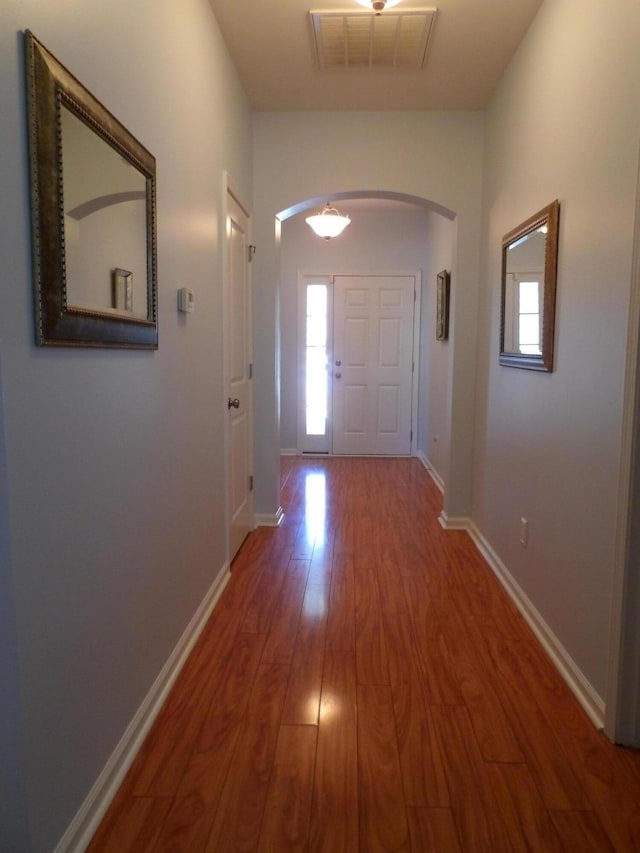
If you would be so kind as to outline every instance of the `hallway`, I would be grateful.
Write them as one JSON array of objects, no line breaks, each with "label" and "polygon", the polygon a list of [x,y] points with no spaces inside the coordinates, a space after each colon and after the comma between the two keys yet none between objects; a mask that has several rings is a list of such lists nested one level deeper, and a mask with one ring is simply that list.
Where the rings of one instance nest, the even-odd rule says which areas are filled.
[{"label": "hallway", "polygon": [[282,458],[282,502],[286,516],[281,528],[260,528],[247,538],[233,566],[229,583],[93,841],[91,853],[252,850],[367,851],[634,851],[640,849],[640,754],[614,747],[593,728],[465,532],[440,529],[440,495],[421,463],[414,459]]}]

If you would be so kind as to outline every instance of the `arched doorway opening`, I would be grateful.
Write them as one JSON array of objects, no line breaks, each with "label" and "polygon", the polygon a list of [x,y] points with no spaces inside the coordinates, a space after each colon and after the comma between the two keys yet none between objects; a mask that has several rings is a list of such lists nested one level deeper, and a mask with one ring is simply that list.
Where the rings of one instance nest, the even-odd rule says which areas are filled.
[{"label": "arched doorway opening", "polygon": [[[436,341],[435,330],[436,301],[435,296],[437,274],[443,270],[451,272],[455,265],[455,214],[440,204],[412,195],[382,191],[338,192],[305,200],[277,213],[279,241],[279,309],[278,314],[280,429],[280,449],[286,453],[293,453],[300,449],[298,425],[301,416],[300,395],[300,359],[299,278],[302,273],[311,273],[324,281],[336,274],[351,274],[355,271],[394,273],[416,271],[422,284],[422,304],[418,298],[415,332],[416,342],[414,416],[411,431],[411,453],[421,458],[442,488],[447,478],[449,461],[450,361],[452,349],[449,340]],[[344,233],[328,243],[314,235],[305,223],[305,217],[319,210],[328,202],[351,217],[351,223]]]}]

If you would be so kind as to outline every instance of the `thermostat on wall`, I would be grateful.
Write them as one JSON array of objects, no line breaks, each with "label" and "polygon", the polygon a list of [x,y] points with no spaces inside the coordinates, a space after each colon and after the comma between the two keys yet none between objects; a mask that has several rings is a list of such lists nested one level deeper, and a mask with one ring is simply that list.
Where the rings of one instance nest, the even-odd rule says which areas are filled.
[{"label": "thermostat on wall", "polygon": [[192,313],[194,310],[194,296],[193,291],[185,287],[178,289],[178,310],[183,312]]}]

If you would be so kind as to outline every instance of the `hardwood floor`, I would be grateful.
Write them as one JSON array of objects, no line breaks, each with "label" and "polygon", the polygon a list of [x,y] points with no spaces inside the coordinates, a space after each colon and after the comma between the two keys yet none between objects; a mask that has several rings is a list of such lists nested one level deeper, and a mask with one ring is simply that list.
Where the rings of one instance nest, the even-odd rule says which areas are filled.
[{"label": "hardwood floor", "polygon": [[283,458],[282,503],[287,517],[280,529],[259,528],[246,540],[233,566],[232,578],[89,848],[92,853],[217,853],[221,851],[468,851],[640,851],[640,753],[615,747],[592,726],[466,534],[439,528],[440,495],[417,459]]}]

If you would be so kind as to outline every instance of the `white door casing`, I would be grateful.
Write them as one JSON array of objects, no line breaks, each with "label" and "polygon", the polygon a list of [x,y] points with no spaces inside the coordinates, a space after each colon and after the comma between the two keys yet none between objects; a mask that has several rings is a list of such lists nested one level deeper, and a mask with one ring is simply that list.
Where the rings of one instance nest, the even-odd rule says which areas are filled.
[{"label": "white door casing", "polygon": [[226,197],[226,211],[225,340],[226,357],[225,362],[225,407],[228,415],[227,436],[227,508],[229,561],[231,561],[253,526],[252,437],[252,388],[251,317],[249,216],[229,190]]}]

